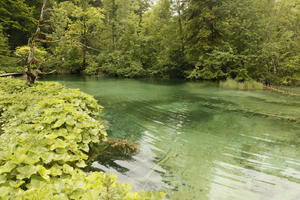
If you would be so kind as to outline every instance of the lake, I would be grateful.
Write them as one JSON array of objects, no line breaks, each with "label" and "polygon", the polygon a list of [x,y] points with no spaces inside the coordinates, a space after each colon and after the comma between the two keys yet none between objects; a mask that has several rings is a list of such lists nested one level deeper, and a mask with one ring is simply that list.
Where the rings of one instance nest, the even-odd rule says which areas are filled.
[{"label": "lake", "polygon": [[120,181],[132,184],[135,190],[162,190],[169,194],[170,199],[181,200],[300,200],[300,121],[294,120],[300,117],[300,97],[292,97],[268,91],[245,91],[231,90],[219,88],[217,84],[206,82],[194,82],[98,78],[67,75],[69,76],[50,76],[43,80],[58,81],[70,88],[79,88],[83,91],[94,96],[104,108],[101,118],[105,120],[109,130],[109,137],[120,138],[139,143],[139,152],[130,159],[124,160],[118,160],[108,163],[94,162],[92,166],[96,169],[118,175]]}]

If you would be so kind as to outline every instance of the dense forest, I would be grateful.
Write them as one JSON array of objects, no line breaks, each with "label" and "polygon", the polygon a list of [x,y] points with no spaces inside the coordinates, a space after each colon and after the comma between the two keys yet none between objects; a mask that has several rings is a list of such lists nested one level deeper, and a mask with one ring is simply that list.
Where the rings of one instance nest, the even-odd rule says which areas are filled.
[{"label": "dense forest", "polygon": [[[300,48],[300,0],[0,0],[0,199],[19,200],[47,199],[52,200],[120,200],[205,199],[286,199],[299,196],[299,124]],[[44,77],[43,81],[35,81],[40,76],[54,73],[64,75]],[[254,89],[258,91],[223,90],[219,88],[246,90]],[[5,77],[18,75],[22,78]],[[273,90],[263,92],[259,89]]]},{"label": "dense forest", "polygon": [[180,78],[206,80],[221,80],[232,78],[241,81],[252,79],[268,84],[298,84],[300,79],[300,2],[296,0],[202,0],[161,0],[157,1],[145,0],[53,0],[45,1],[44,16],[39,20],[43,2],[39,0],[1,0],[0,5],[0,40],[1,52],[0,71],[9,72],[14,72],[24,64],[24,54],[28,53],[28,39],[35,33],[35,39],[34,44],[38,51],[36,68],[46,71],[56,70],[57,73],[81,73],[122,77],[133,77]]}]

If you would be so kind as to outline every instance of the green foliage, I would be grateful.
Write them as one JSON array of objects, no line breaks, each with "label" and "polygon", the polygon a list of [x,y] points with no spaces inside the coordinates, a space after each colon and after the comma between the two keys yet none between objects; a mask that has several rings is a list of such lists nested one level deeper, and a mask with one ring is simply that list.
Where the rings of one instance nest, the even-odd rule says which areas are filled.
[{"label": "green foliage", "polygon": [[10,41],[11,46],[14,48],[14,47],[23,45],[27,43],[27,38],[34,28],[35,22],[36,24],[36,20],[34,17],[34,7],[29,5],[27,0],[3,0],[1,1],[0,2],[0,21],[5,31],[5,33],[10,35],[11,36]]},{"label": "green foliage", "polygon": [[50,65],[51,65],[70,72],[83,71],[90,63],[87,57],[91,56],[90,51],[97,52],[99,38],[101,38],[100,34],[103,27],[103,12],[101,8],[94,7],[89,4],[88,1],[65,1],[60,3],[55,3],[53,6],[53,11],[51,14],[50,20],[54,30],[50,37],[53,40],[58,40],[63,39],[62,41],[54,44],[51,49],[55,56],[51,62],[50,60]]},{"label": "green foliage", "polygon": [[247,80],[251,78],[266,83],[285,84],[296,83],[299,79],[300,64],[298,59],[299,53],[299,30],[291,27],[299,27],[299,10],[300,6],[298,1],[278,1],[278,2],[266,0],[227,0],[220,2],[209,0],[200,2],[198,1],[190,1],[186,15],[187,24],[186,27],[186,37],[187,45],[186,52],[190,63],[195,67],[187,73],[189,78],[198,79],[220,80],[228,78],[236,78],[239,80]]},{"label": "green foliage", "polygon": [[247,57],[242,55],[236,55],[231,51],[218,51],[216,50],[211,53],[207,54],[207,56],[202,56],[200,57],[195,69],[191,72],[188,78],[200,79],[207,80],[216,80],[225,79],[228,77],[234,78],[241,81],[250,79],[249,78],[248,74],[245,68],[245,64],[247,61]]},{"label": "green foliage", "polygon": [[[20,46],[22,47],[17,47],[14,53],[15,53],[16,56],[20,58],[24,61],[25,59],[25,62],[28,56],[30,51],[30,47],[28,46]],[[35,60],[36,58],[37,62],[41,63],[45,62],[45,58],[47,54],[47,51],[42,48],[34,48],[35,56]]]},{"label": "green foliage", "polygon": [[4,57],[1,61],[4,63],[0,63],[0,69],[1,73],[0,74],[3,73],[23,73],[24,71],[24,67],[17,65],[16,64],[18,61],[18,59],[14,57]]},{"label": "green foliage", "polygon": [[186,31],[185,36],[187,45],[186,52],[188,59],[192,64],[196,64],[198,59],[201,54],[209,53],[210,51],[214,50],[218,43],[222,43],[221,31],[219,25],[222,20],[223,10],[221,9],[222,3],[221,1],[208,0],[200,1],[194,0],[190,0],[187,11],[185,14],[186,24]]},{"label": "green foliage", "polygon": [[17,71],[21,69],[20,68],[16,66],[17,59],[13,57],[10,56],[10,52],[8,44],[8,39],[4,33],[2,25],[0,23],[0,71],[1,73],[12,72],[19,72]]},{"label": "green foliage", "polygon": [[[147,10],[149,6],[149,1],[145,0],[141,0],[137,1],[133,0],[128,1],[110,0],[105,0],[102,4],[101,8],[91,6],[91,4],[81,4],[69,2],[64,2],[55,4],[52,19],[54,23],[54,32],[50,35],[56,39],[62,37],[68,39],[52,46],[52,52],[56,55],[51,61],[50,65],[65,69],[70,72],[74,72],[83,71],[88,74],[105,74],[110,76],[127,77],[134,77],[157,76],[163,77],[173,74],[180,75],[178,68],[182,63],[183,58],[178,59],[176,54],[179,52],[181,47],[178,34],[177,21],[172,19],[172,8],[171,1],[167,0],[161,2],[153,8],[153,12]],[[93,9],[97,9],[97,13],[102,15],[93,14]],[[173,43],[170,43],[168,37],[173,37]],[[59,25],[55,25],[56,21],[60,21]]]},{"label": "green foliage", "polygon": [[106,141],[106,133],[103,125],[96,118],[101,109],[94,98],[75,89],[67,89],[56,83],[37,83],[32,87],[26,86],[24,81],[8,78],[0,78],[0,120],[3,132],[0,136],[0,195],[1,199],[81,199],[118,199],[122,200],[129,199],[162,199],[163,195],[159,193],[132,193],[128,185],[115,182],[115,177],[101,173],[90,173],[87,175],[81,169],[85,167],[91,144]]},{"label": "green foliage", "polygon": [[103,55],[98,57],[98,62],[101,63],[101,64],[98,70],[99,71],[111,76],[126,77],[140,77],[144,75],[145,73],[144,69],[141,67],[141,63],[137,60],[133,60],[132,55],[131,57],[130,52],[125,53],[118,51],[114,51],[114,52],[109,54]]},{"label": "green foliage", "polygon": [[299,29],[294,27],[299,27],[300,14],[300,5],[299,1],[291,0],[284,0],[277,3],[271,11],[269,11],[268,16],[265,20],[268,22],[266,27],[265,40],[263,44],[262,49],[260,53],[260,61],[267,78],[269,82],[274,82],[278,84],[295,84],[300,83],[300,62],[299,57],[300,53],[300,39],[299,35],[300,31]]},{"label": "green foliage", "polygon": [[[48,39],[53,42],[40,44],[49,52],[49,57],[42,67],[47,71],[55,70],[59,73],[82,73],[123,77],[140,77],[181,78],[218,81],[230,78],[243,81],[252,79],[267,84],[276,84],[291,85],[300,84],[300,29],[300,6],[298,0],[224,0],[220,1],[212,0],[160,0],[153,2],[149,0],[109,0],[93,1],[87,0],[81,1],[75,0],[67,1],[49,0],[44,22],[39,39]],[[40,2],[36,0],[5,0],[0,2],[0,19],[4,34],[0,34],[0,43],[1,53],[5,52],[6,56],[1,58],[0,63],[2,71],[13,71],[8,66],[15,66],[16,59],[8,56],[11,50],[18,46],[24,45],[32,32],[37,15],[40,11]]]},{"label": "green foliage", "polygon": [[1,24],[0,25],[0,56],[7,56],[9,54],[8,43],[8,39],[5,35],[3,31],[3,28]]},{"label": "green foliage", "polygon": [[168,76],[173,77],[183,77],[183,71],[185,63],[182,47],[179,28],[178,19],[171,16],[175,13],[172,7],[172,1],[168,0],[161,0],[149,11],[145,14],[143,34],[145,45],[143,49],[145,55],[142,57],[144,65],[148,72],[150,76],[160,77],[164,77]]}]

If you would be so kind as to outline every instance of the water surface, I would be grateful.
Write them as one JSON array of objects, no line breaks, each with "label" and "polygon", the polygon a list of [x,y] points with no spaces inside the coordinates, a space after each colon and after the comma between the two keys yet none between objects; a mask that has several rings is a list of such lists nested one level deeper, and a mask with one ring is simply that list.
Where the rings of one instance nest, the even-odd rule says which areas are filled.
[{"label": "water surface", "polygon": [[71,88],[78,88],[94,96],[105,109],[103,116],[109,126],[110,137],[126,139],[140,144],[140,152],[128,160],[117,160],[109,165],[104,165],[97,162],[93,163],[93,167],[109,172],[117,174],[121,181],[132,184],[135,190],[161,190],[166,191],[171,199],[180,200],[300,200],[300,124],[296,122],[255,114],[255,112],[278,116],[285,118],[296,118],[300,116],[300,97],[289,97],[267,91],[245,91],[229,90],[218,88],[216,84],[208,83],[173,81],[132,80],[83,77],[75,76],[52,76],[46,80],[59,81]]}]

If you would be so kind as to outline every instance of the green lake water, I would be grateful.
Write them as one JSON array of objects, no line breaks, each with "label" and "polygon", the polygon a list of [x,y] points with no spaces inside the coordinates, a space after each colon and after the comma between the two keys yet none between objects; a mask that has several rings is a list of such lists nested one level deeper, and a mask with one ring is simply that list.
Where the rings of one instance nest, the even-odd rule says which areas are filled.
[{"label": "green lake water", "polygon": [[53,76],[46,79],[60,82],[68,87],[77,88],[94,96],[105,109],[101,117],[107,121],[110,137],[127,139],[139,143],[139,152],[128,160],[116,160],[108,164],[94,162],[92,167],[111,173],[117,174],[120,181],[132,184],[135,190],[159,190],[166,191],[171,199],[178,200],[300,200],[300,122],[293,122],[281,119],[253,114],[257,112],[296,118],[300,116],[300,97],[289,97],[268,91],[242,91],[222,89],[211,83],[172,81],[133,80],[119,79],[109,79],[73,76]]}]

